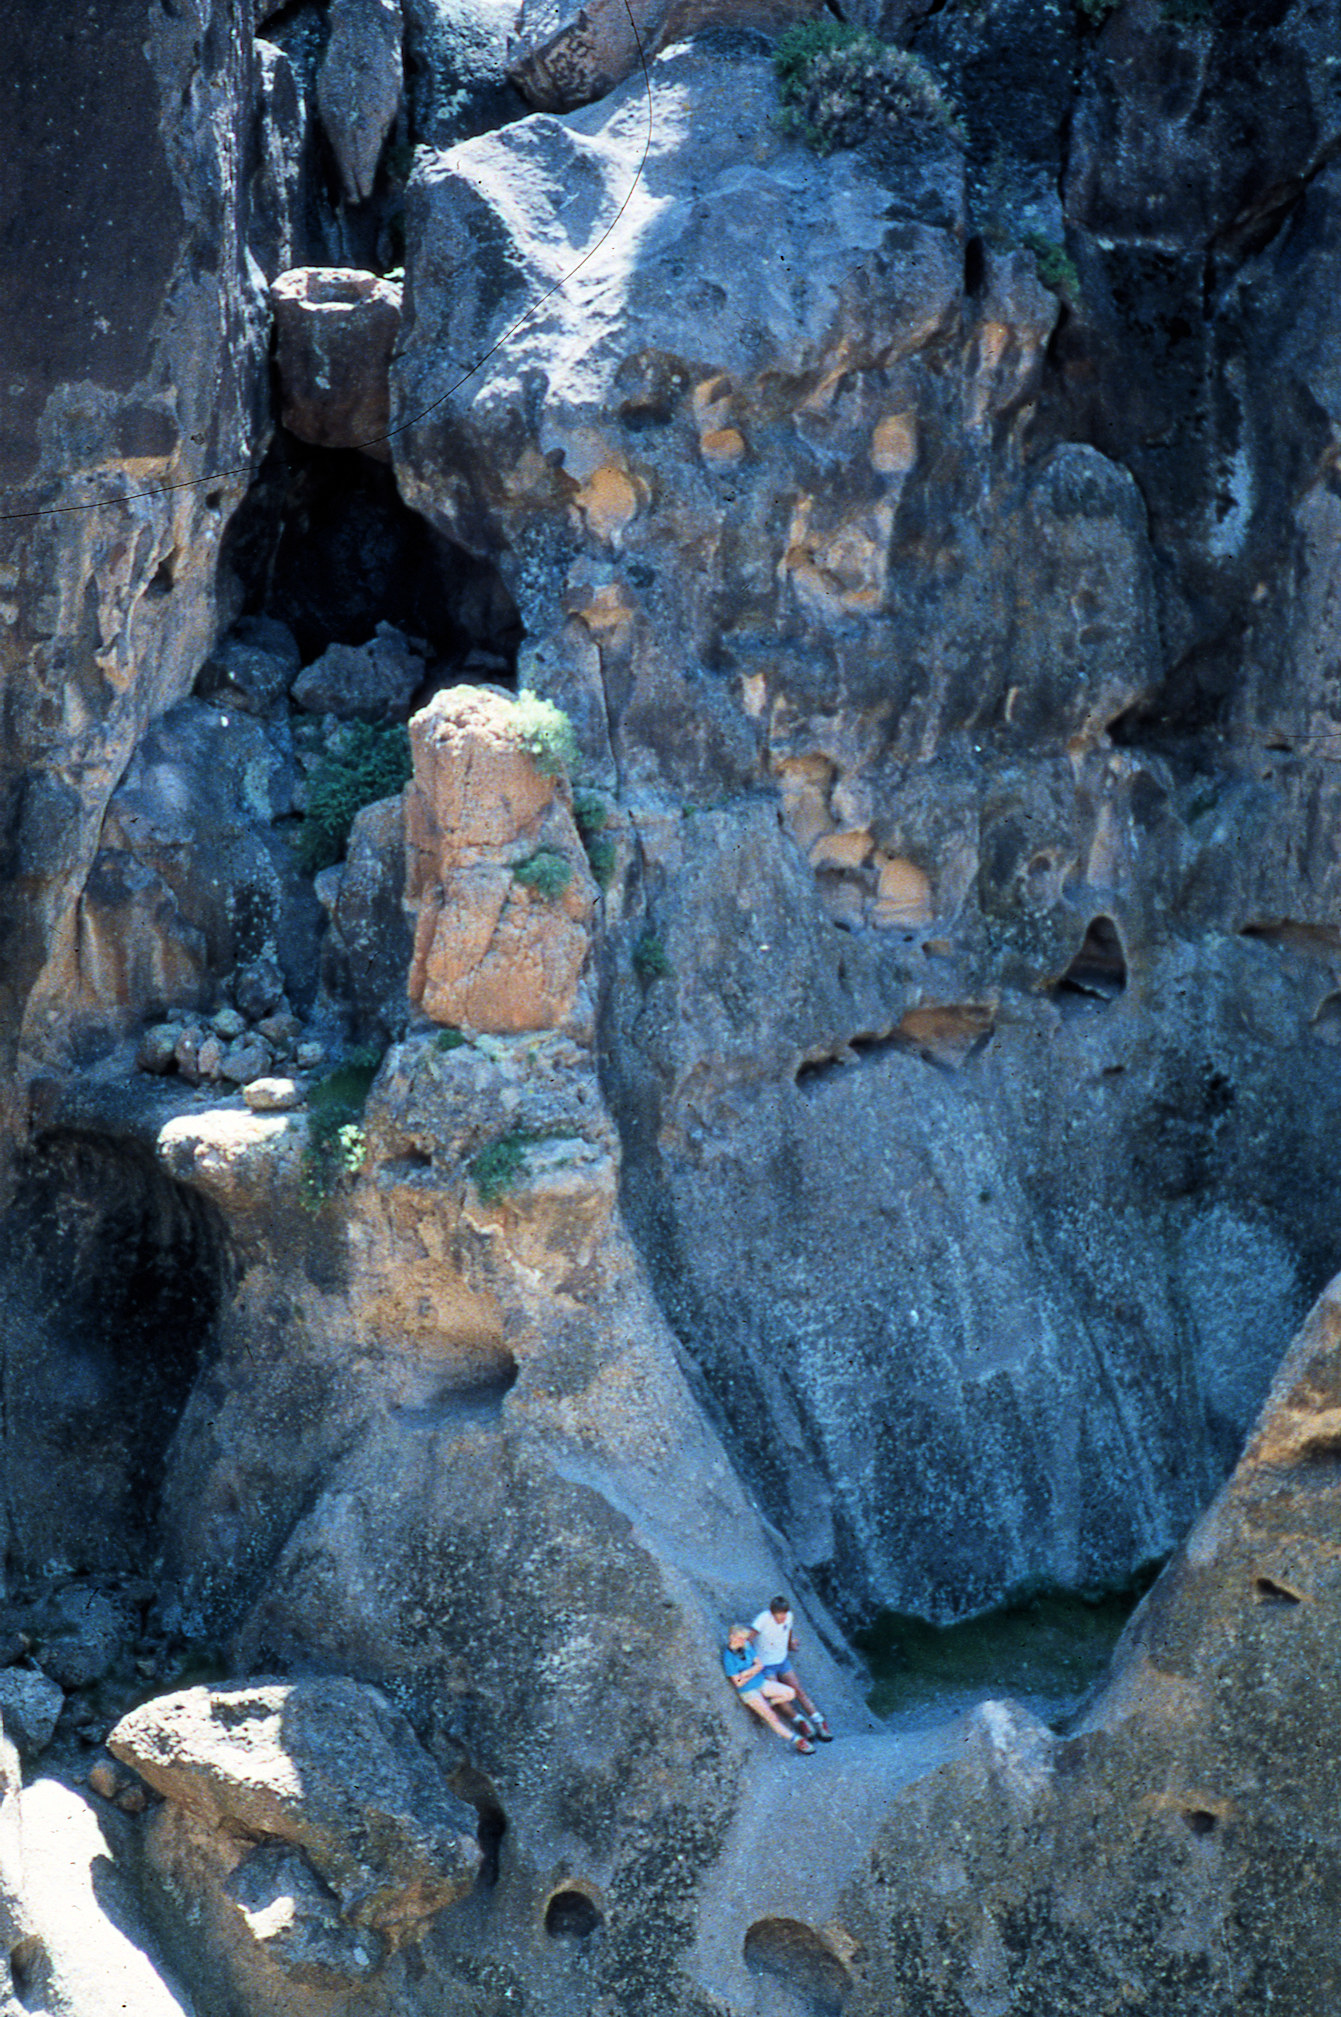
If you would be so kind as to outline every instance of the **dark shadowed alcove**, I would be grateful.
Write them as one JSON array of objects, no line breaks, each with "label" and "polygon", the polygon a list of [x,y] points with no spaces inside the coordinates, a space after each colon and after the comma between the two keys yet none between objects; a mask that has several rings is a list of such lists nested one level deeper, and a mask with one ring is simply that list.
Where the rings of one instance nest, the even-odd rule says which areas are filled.
[{"label": "dark shadowed alcove", "polygon": [[70,1132],[43,1139],[20,1171],[10,1209],[0,1225],[0,1458],[9,1562],[22,1572],[143,1567],[152,1556],[164,1458],[217,1320],[231,1268],[223,1222],[213,1207],[166,1176],[142,1147]]}]

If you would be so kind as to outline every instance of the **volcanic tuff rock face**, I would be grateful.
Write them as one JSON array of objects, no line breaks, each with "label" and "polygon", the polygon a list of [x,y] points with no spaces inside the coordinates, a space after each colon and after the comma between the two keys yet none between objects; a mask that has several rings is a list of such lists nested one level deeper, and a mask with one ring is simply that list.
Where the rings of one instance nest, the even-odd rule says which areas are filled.
[{"label": "volcanic tuff rock face", "polygon": [[[942,66],[970,139],[914,130],[820,161],[778,130],[765,14],[730,11],[635,74],[598,13],[528,17],[514,75],[567,115],[521,116],[497,13],[438,0],[307,0],[255,12],[260,46],[213,0],[107,8],[98,46],[30,11],[15,32],[6,170],[40,160],[0,265],[16,319],[0,446],[5,519],[0,644],[7,687],[4,1041],[11,1079],[1,1372],[14,1728],[66,1778],[140,1696],[118,1739],[168,1804],[101,1759],[86,1796],[1,1759],[0,1892],[10,2007],[256,2017],[489,2017],[520,2006],[580,2017],[1309,2012],[1335,2001],[1333,1518],[1338,1311],[1318,1304],[1219,1498],[1295,1322],[1338,1261],[1334,1131],[1341,1019],[1335,792],[1336,73],[1331,9],[1308,1],[1234,11],[1126,0],[1103,17],[1011,0],[886,6],[880,23]],[[841,1637],[882,1603],[948,1619],[1027,1587],[1115,1581],[1204,1516],[1138,1617],[1105,1694],[1061,1737],[999,1702],[932,1736],[873,1729]],[[802,1763],[731,1703],[715,1663],[721,1628],[781,1583],[796,1591],[805,1665],[842,1741]],[[357,451],[386,398],[385,357],[322,340],[278,360],[297,435],[265,412],[265,294],[383,304],[404,252],[403,320],[391,366],[392,466]],[[380,742],[340,861],[312,876],[288,844],[415,696],[412,782],[396,797]],[[581,790],[536,768],[515,730],[521,682],[565,708],[581,743]],[[467,1842],[440,1887],[401,1852],[436,1816]],[[165,1648],[186,1644],[228,1687],[186,1691]],[[704,17],[639,14],[646,52]],[[283,1102],[225,1091],[284,1064]],[[289,1804],[255,1806],[257,1759]]]},{"label": "volcanic tuff rock face", "polygon": [[[1043,1581],[1108,1581],[1169,1548],[1236,1448],[1285,1336],[1334,1252],[1326,1138],[1334,1088],[1331,767],[1250,743],[1168,745],[1143,730],[1169,678],[1169,595],[1133,473],[1086,441],[1047,442],[1065,400],[1047,366],[1061,312],[1027,254],[973,237],[959,152],[946,142],[909,147],[889,178],[861,153],[819,162],[777,137],[767,61],[700,42],[655,63],[650,107],[639,82],[567,120],[535,119],[424,162],[416,178],[397,461],[405,493],[456,538],[501,559],[530,632],[526,674],[573,714],[593,774],[618,783],[640,833],[645,908],[670,967],[650,989],[619,959],[607,999],[608,1084],[629,1145],[625,1201],[682,1342],[765,1504],[841,1605],[955,1614]],[[581,268],[495,350],[500,335],[577,261]],[[1307,586],[1284,618],[1296,640],[1318,591]]]}]

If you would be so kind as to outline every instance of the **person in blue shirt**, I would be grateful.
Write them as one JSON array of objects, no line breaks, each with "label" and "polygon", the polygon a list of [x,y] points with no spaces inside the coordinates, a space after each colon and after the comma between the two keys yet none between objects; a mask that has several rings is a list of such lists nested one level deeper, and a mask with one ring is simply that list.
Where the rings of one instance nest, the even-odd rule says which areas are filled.
[{"label": "person in blue shirt", "polygon": [[738,1624],[732,1626],[721,1656],[724,1671],[733,1686],[752,1711],[800,1755],[812,1755],[814,1747],[802,1731],[789,1729],[776,1710],[790,1714],[789,1704],[795,1700],[795,1691],[789,1686],[765,1675],[762,1661],[752,1652],[750,1628]]}]

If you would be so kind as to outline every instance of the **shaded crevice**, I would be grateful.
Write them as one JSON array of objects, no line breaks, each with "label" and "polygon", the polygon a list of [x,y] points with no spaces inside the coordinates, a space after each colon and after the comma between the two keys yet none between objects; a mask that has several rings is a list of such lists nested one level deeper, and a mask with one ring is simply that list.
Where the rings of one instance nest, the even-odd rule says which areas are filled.
[{"label": "shaded crevice", "polygon": [[1253,921],[1240,928],[1239,936],[1316,958],[1331,960],[1341,953],[1341,931],[1334,927],[1301,922],[1285,918]]},{"label": "shaded crevice", "polygon": [[1259,1603],[1286,1607],[1295,1606],[1302,1602],[1301,1596],[1287,1586],[1266,1575],[1260,1575],[1254,1580],[1253,1593]]},{"label": "shaded crevice", "polygon": [[1111,1002],[1124,992],[1127,984],[1127,964],[1120,936],[1111,917],[1101,914],[1091,919],[1079,948],[1053,989],[1054,994],[1077,996],[1104,1003]]},{"label": "shaded crevice", "polygon": [[869,1032],[857,1033],[840,1041],[823,1054],[803,1060],[795,1072],[795,1083],[802,1091],[813,1092],[855,1065],[875,1061],[892,1052],[905,1050],[908,1046],[895,1029],[884,1032]]}]

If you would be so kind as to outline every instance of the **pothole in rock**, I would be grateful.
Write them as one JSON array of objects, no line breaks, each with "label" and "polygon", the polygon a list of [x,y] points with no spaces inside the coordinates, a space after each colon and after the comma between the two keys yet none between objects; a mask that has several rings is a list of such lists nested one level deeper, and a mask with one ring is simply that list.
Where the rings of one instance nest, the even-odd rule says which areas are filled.
[{"label": "pothole in rock", "polygon": [[875,1715],[899,1722],[962,1712],[982,1700],[1009,1696],[1052,1725],[1066,1720],[1104,1676],[1128,1619],[1157,1576],[1160,1564],[1147,1565],[1124,1589],[1095,1596],[1058,1591],[943,1628],[886,1610],[856,1639],[874,1681],[868,1700]]},{"label": "pothole in rock", "polygon": [[544,1918],[545,1931],[552,1938],[558,1940],[587,1941],[602,1924],[603,1916],[593,1895],[585,1888],[575,1884],[567,1884],[551,1894],[546,1906]]},{"label": "pothole in rock", "polygon": [[851,1971],[818,1933],[804,1922],[781,1916],[757,1920],[746,1933],[742,1954],[752,1974],[775,1980],[791,1993],[789,2008],[810,2017],[838,2017],[852,1984]]}]

